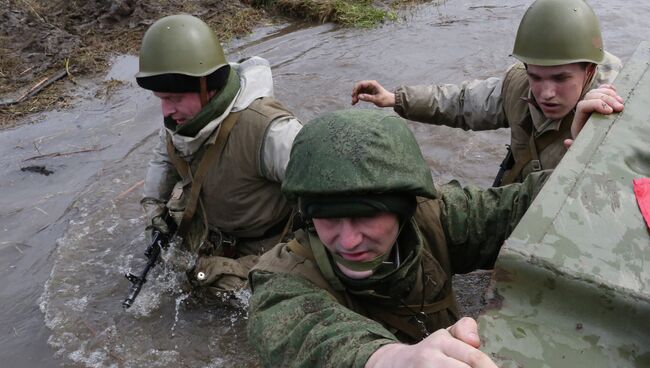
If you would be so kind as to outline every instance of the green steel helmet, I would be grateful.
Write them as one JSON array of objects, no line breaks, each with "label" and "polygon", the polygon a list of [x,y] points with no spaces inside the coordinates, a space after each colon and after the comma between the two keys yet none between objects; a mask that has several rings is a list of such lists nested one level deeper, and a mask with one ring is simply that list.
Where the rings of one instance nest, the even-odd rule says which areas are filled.
[{"label": "green steel helmet", "polygon": [[528,9],[522,19],[518,29],[512,55],[526,64],[545,66],[551,66],[582,62],[587,62],[599,64],[604,60],[603,42],[598,19],[591,7],[584,0],[537,0]]},{"label": "green steel helmet", "polygon": [[[294,141],[282,188],[283,193],[292,201],[318,198],[331,199],[345,206],[356,207],[348,201],[351,197],[362,198],[362,202],[372,207],[402,208],[399,196],[411,197],[414,203],[415,196],[435,198],[436,193],[429,168],[412,133],[401,118],[375,110],[358,110],[354,109],[331,112],[320,116],[305,125],[296,137]],[[345,217],[332,214],[320,217]]]},{"label": "green steel helmet", "polygon": [[161,92],[198,92],[200,88],[199,77],[206,77],[208,90],[218,90],[226,83],[230,67],[227,62],[218,38],[211,28],[199,18],[184,14],[179,14],[165,17],[158,20],[149,27],[142,40],[139,57],[139,71],[136,75],[137,82],[143,88]]}]

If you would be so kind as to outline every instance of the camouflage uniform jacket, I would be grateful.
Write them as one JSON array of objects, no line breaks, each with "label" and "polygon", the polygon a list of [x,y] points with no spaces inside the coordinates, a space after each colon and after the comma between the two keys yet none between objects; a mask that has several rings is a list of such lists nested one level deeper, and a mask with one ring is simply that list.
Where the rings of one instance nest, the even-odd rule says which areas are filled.
[{"label": "camouflage uniform jacket", "polygon": [[[401,234],[398,243],[402,250],[418,249],[417,267],[412,267],[406,272],[399,271],[410,264],[404,250],[404,262],[392,273],[395,277],[383,278],[375,284],[364,283],[365,289],[360,288],[360,282],[346,278],[339,272],[335,272],[338,281],[332,283],[317,261],[312,261],[309,256],[295,252],[290,243],[282,243],[261,257],[260,261],[248,275],[253,294],[250,304],[248,332],[251,343],[257,350],[264,365],[270,367],[363,367],[371,354],[383,345],[400,341],[416,342],[384,317],[407,304],[417,309],[403,316],[404,321],[415,323],[419,305],[442,299],[452,290],[448,287],[452,273],[465,273],[475,269],[492,267],[502,243],[514,228],[547,177],[544,172],[529,177],[521,184],[483,190],[471,187],[461,188],[457,181],[438,187],[439,197],[434,200],[420,200],[413,224],[417,237],[411,237],[411,244],[405,244]],[[452,307],[427,316],[426,327],[429,332],[446,327],[456,320]],[[421,269],[425,269],[426,288],[414,293]],[[392,290],[394,295],[404,289],[405,299],[384,298],[386,288]],[[298,232],[295,237],[304,246],[309,247],[305,234]],[[335,283],[343,284],[344,291],[336,287]],[[432,259],[428,268],[426,259],[432,255]]]},{"label": "camouflage uniform jacket", "polygon": [[[401,117],[420,122],[477,131],[511,127],[511,145],[515,162],[523,160],[526,155],[534,150],[531,158],[539,162],[525,162],[516,177],[520,181],[533,171],[555,168],[566,151],[562,141],[570,135],[569,127],[573,118],[573,112],[561,120],[548,120],[536,105],[527,101],[534,101],[523,64],[518,63],[510,67],[503,78],[491,78],[464,82],[460,85],[445,84],[441,85],[401,86],[395,91],[395,110]],[[612,83],[622,67],[622,63],[615,55],[605,52],[606,57],[604,62],[598,66],[591,88],[607,83]],[[552,141],[545,144],[537,143],[537,149],[531,147],[531,133],[535,140],[553,133]]]}]

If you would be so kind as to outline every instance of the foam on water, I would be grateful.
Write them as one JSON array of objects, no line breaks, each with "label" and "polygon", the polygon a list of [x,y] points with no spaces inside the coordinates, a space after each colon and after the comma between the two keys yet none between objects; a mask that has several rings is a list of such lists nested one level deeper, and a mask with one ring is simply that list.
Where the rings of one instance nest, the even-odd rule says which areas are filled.
[{"label": "foam on water", "polygon": [[[74,193],[73,205],[65,203],[67,227],[64,235],[56,240],[56,250],[49,247],[42,257],[55,260],[39,302],[46,326],[52,331],[48,341],[60,357],[66,357],[77,366],[100,367],[173,367],[182,366],[207,367],[256,366],[254,355],[246,342],[245,326],[250,293],[243,291],[224,298],[225,307],[196,305],[187,296],[187,283],[183,271],[190,261],[173,248],[163,254],[167,267],[154,267],[134,306],[124,312],[120,304],[130,286],[123,274],[139,271],[145,262],[143,252],[147,244],[142,212],[139,203],[141,191],[131,189],[143,179],[156,136],[137,146],[124,133],[143,139],[160,124],[159,103],[134,86],[121,96],[119,91],[115,98],[133,102],[133,108],[120,107],[115,110],[102,105],[73,112],[80,115],[71,119],[81,127],[69,133],[47,131],[49,139],[60,133],[63,137],[89,130],[82,120],[92,122],[103,116],[119,121],[134,121],[126,126],[101,122],[94,126],[96,137],[85,136],[90,143],[101,141],[114,147],[122,144],[128,153],[117,155],[112,148],[97,154],[103,161],[99,169],[87,182],[54,186],[51,193],[29,192],[36,198],[33,205],[38,206],[50,199]],[[501,75],[513,60],[508,58],[517,24],[529,1],[503,0],[504,7],[489,9],[470,9],[473,3],[467,0],[453,0],[438,8],[424,4],[403,20],[370,30],[339,30],[327,25],[303,28],[263,39],[229,50],[230,60],[260,54],[273,64],[277,97],[305,121],[321,112],[349,106],[349,94],[354,80],[375,78],[390,89],[401,84],[436,83],[458,83],[467,79]],[[438,181],[457,178],[466,183],[489,185],[502,155],[508,132],[472,133],[420,124],[410,124]],[[615,1],[592,4],[602,18],[608,48],[625,59],[647,31],[648,7],[640,0]],[[134,75],[138,61],[131,57],[131,70],[120,64],[115,70]],[[19,344],[8,348],[27,353]],[[6,132],[7,142],[18,141]],[[129,115],[117,117],[120,110]],[[145,119],[151,127],[143,129]],[[115,131],[100,130],[108,126]]]},{"label": "foam on water", "polygon": [[[203,366],[214,367],[255,365],[253,355],[246,343],[243,318],[249,296],[248,292],[241,292],[234,296],[224,297],[224,307],[212,306],[208,308],[191,300],[185,271],[193,264],[194,258],[189,252],[180,251],[175,243],[161,253],[162,264],[156,265],[150,272],[140,294],[131,308],[123,311],[121,303],[130,285],[123,275],[128,272],[139,273],[146,261],[143,253],[149,240],[144,228],[144,220],[139,204],[139,193],[133,193],[119,201],[114,199],[123,189],[142,179],[134,175],[145,172],[143,167],[138,170],[105,170],[99,180],[81,196],[73,206],[74,215],[68,222],[68,228],[64,236],[57,240],[54,265],[44,288],[39,307],[45,316],[45,323],[53,332],[47,342],[57,350],[57,356],[62,356],[79,365],[89,367],[142,367]],[[122,164],[129,166],[143,166],[147,162],[136,152]]]}]

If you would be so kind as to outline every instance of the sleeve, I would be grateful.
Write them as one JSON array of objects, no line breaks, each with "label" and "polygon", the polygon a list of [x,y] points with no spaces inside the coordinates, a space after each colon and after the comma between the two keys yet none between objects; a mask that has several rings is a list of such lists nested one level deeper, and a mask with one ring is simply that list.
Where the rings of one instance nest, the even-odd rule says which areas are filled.
[{"label": "sleeve", "polygon": [[271,122],[263,142],[261,165],[261,171],[264,177],[275,182],[282,182],[285,177],[286,168],[289,160],[291,148],[294,140],[296,136],[302,127],[302,124],[294,117],[280,117]]},{"label": "sleeve", "polygon": [[501,91],[503,82],[502,78],[489,78],[485,80],[466,81],[460,85],[447,84],[424,86],[400,86],[395,92],[395,105],[394,110],[401,116],[408,119],[429,124],[444,125],[465,130],[491,130],[508,127],[504,111]]},{"label": "sleeve", "polygon": [[167,154],[166,145],[166,131],[162,127],[159,133],[159,140],[153,151],[153,157],[149,163],[145,179],[143,193],[143,198],[142,202],[153,203],[165,203],[169,197],[175,183],[180,179]]},{"label": "sleeve", "polygon": [[259,271],[253,271],[249,277],[254,291],[250,301],[248,329],[249,341],[257,351],[264,367],[364,367],[370,356],[383,345],[398,342],[395,337],[378,323],[352,311],[337,302],[331,294],[297,275]]},{"label": "sleeve", "polygon": [[549,170],[529,174],[524,182],[496,188],[491,188],[483,190],[472,186],[462,188],[456,180],[438,187],[443,204],[441,208],[441,219],[447,240],[452,269],[452,273],[465,273],[478,269],[487,269],[492,268],[502,245],[505,240],[512,232],[524,214],[550,174]]}]

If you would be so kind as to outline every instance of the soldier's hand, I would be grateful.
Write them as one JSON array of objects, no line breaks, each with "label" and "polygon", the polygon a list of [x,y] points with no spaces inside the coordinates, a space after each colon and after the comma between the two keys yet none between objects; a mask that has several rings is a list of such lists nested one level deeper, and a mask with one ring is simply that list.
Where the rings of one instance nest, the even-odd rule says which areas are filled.
[{"label": "soldier's hand", "polygon": [[154,229],[157,230],[163,234],[168,235],[170,231],[168,225],[162,216],[158,216],[151,219],[151,227],[153,232]]},{"label": "soldier's hand", "polygon": [[352,105],[355,105],[359,100],[372,103],[379,107],[393,107],[395,104],[395,95],[387,90],[380,84],[376,81],[372,80],[364,80],[364,81],[355,82],[352,93]]},{"label": "soldier's hand", "polygon": [[595,89],[589,91],[582,100],[578,102],[571,128],[571,134],[573,139],[565,139],[564,144],[565,148],[569,148],[582,129],[593,112],[600,113],[604,115],[622,111],[624,107],[623,99],[618,95],[614,86],[608,84],[604,84]]},{"label": "soldier's hand", "polygon": [[372,355],[366,364],[366,368],[402,367],[407,368],[470,367],[477,368],[497,368],[496,364],[484,353],[479,350],[480,341],[476,322],[472,319],[465,317],[449,328],[439,330],[415,345],[391,344],[383,346]]},{"label": "soldier's hand", "polygon": [[167,209],[164,202],[153,198],[144,198],[141,200],[141,204],[145,213],[146,223],[146,229],[151,230],[155,229],[159,231],[164,234],[169,234],[170,230],[168,225],[164,218],[165,214],[167,213]]}]

